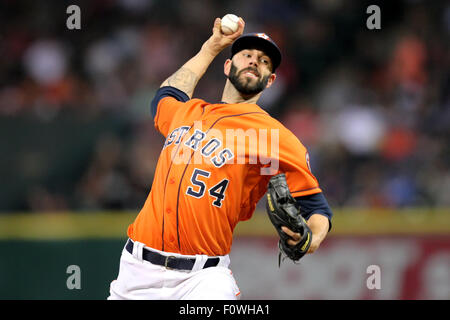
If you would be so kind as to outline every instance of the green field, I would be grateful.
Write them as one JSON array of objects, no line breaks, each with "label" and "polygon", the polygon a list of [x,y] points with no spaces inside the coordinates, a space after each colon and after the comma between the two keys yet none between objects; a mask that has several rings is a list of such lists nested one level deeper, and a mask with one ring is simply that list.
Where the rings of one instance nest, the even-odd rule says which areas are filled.
[{"label": "green field", "polygon": [[[0,215],[0,240],[13,239],[22,239],[26,240],[39,239],[80,239],[103,238],[126,238],[127,227],[135,218],[138,212],[90,212],[74,213],[61,212],[57,213],[21,213]],[[445,234],[450,233],[450,208],[430,209],[379,210],[372,209],[367,210],[346,208],[341,210],[334,210],[333,225],[330,235],[399,234]],[[267,217],[265,212],[257,211],[251,219],[238,224],[235,231],[235,235],[274,235],[274,230]]]}]

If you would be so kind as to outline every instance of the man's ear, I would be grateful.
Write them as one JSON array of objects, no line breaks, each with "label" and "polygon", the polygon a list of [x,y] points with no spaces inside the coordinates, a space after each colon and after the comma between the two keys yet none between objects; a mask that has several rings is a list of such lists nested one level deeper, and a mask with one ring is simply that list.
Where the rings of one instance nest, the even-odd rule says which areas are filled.
[{"label": "man's ear", "polygon": [[231,69],[232,61],[231,59],[227,59],[224,64],[224,73],[228,78]]},{"label": "man's ear", "polygon": [[266,88],[268,88],[272,85],[276,78],[276,74],[272,73],[269,78],[267,83]]}]

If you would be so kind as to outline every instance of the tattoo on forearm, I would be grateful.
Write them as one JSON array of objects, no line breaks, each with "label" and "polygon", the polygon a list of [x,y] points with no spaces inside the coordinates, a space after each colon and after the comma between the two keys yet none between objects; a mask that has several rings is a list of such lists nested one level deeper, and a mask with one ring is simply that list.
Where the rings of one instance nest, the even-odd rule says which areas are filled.
[{"label": "tattoo on forearm", "polygon": [[186,68],[181,68],[171,76],[168,79],[168,84],[173,87],[175,87],[189,95],[191,95],[193,92],[198,81],[197,76],[195,73],[190,70]]}]

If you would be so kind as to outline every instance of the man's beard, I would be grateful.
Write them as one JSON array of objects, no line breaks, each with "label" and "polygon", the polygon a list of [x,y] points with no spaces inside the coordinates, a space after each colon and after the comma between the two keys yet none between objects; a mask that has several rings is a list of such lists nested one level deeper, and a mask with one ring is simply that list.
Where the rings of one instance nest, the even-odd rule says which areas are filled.
[{"label": "man's beard", "polygon": [[247,78],[242,80],[240,77],[244,72],[251,71],[256,71],[252,68],[246,68],[241,70],[238,74],[237,69],[233,63],[232,63],[230,71],[228,78],[232,84],[233,84],[237,91],[239,91],[242,95],[247,96],[252,96],[257,94],[261,92],[266,88],[270,74],[261,78],[258,77],[254,83],[252,80]]}]

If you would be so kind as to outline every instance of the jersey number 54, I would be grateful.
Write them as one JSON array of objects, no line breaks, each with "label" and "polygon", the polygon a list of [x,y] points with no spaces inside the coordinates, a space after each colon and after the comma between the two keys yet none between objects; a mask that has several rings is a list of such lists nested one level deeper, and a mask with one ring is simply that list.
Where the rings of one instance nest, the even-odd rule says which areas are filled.
[{"label": "jersey number 54", "polygon": [[[186,191],[186,194],[193,197],[198,199],[203,197],[205,193],[206,189],[206,183],[198,179],[200,176],[208,179],[210,177],[211,173],[207,171],[195,168],[190,179],[193,186],[189,186]],[[222,202],[225,198],[225,194],[229,181],[228,179],[224,179],[212,187],[208,189],[208,194],[214,198],[213,205],[220,208],[222,206]]]}]

